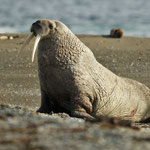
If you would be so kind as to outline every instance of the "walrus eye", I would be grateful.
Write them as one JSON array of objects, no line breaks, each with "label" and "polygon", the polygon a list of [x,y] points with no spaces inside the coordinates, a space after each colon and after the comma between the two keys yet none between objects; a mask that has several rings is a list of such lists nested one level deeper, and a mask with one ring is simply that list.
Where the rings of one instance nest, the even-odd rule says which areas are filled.
[{"label": "walrus eye", "polygon": [[52,29],[53,29],[53,25],[51,24],[49,24],[49,28]]}]

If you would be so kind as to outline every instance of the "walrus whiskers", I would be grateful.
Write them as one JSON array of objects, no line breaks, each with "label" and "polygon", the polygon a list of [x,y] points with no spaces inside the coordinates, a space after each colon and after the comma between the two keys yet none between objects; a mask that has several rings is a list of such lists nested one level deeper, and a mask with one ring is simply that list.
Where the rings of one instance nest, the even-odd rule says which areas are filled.
[{"label": "walrus whiskers", "polygon": [[[29,44],[32,39],[33,39],[34,35],[33,33],[30,33],[23,44],[18,53],[18,56],[22,50]],[[34,58],[36,50],[38,46],[38,44],[41,38],[39,35],[37,35],[34,43],[34,46],[32,54],[32,63],[34,60]]]},{"label": "walrus whiskers", "polygon": [[27,46],[32,39],[33,39],[34,35],[33,33],[30,33],[23,44],[18,52],[18,56],[22,50],[26,47],[26,44]]}]

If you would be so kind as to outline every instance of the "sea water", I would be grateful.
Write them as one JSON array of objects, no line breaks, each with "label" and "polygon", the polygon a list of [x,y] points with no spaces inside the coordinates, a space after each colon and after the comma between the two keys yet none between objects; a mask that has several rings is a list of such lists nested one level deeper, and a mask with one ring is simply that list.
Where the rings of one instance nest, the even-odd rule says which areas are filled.
[{"label": "sea water", "polygon": [[129,36],[150,37],[150,0],[0,0],[0,33],[20,33],[29,32],[30,27],[32,23],[39,19],[44,18],[50,19],[59,20],[66,24],[74,33],[79,34],[102,34],[106,35],[109,34],[111,29],[115,27],[122,28],[124,31],[124,35]]}]

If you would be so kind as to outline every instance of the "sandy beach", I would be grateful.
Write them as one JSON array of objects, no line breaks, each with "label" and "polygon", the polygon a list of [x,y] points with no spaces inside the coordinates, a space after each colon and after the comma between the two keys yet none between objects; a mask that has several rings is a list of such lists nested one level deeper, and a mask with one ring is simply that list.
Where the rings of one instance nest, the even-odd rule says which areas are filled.
[{"label": "sandy beach", "polygon": [[[144,145],[144,149],[147,150],[150,145],[149,141],[150,137],[148,134],[150,132],[148,123],[146,129],[147,134],[144,134],[145,130],[134,130],[129,128],[109,129],[102,129],[96,125],[87,125],[83,120],[77,119],[73,119],[74,124],[76,124],[75,129],[71,126],[71,121],[61,120],[51,118],[47,115],[43,117],[43,115],[34,114],[35,110],[40,106],[40,93],[38,76],[37,71],[37,64],[36,59],[32,64],[31,57],[34,40],[23,51],[18,54],[19,49],[27,36],[27,34],[0,34],[1,37],[5,35],[8,37],[12,36],[14,39],[0,40],[0,112],[0,131],[3,131],[3,128],[7,132],[1,132],[0,135],[1,137],[5,136],[4,140],[0,140],[0,150],[3,143],[3,149],[7,149],[8,144],[12,144],[12,147],[8,150],[15,149],[19,148],[27,149],[31,148],[36,149],[55,149],[63,147],[62,149],[89,149],[94,145],[95,145],[94,149],[119,149],[123,146],[122,141],[129,143],[122,149],[141,149]],[[139,81],[150,87],[150,38],[124,37],[122,39],[118,39],[110,38],[106,36],[90,35],[77,35],[93,52],[97,60],[103,65],[109,69],[113,72],[120,76],[131,78]],[[46,144],[42,147],[34,147],[34,142],[28,138],[30,134],[27,134],[24,132],[31,129],[26,127],[32,125],[34,124],[37,132],[35,137],[40,141]],[[7,138],[13,138],[10,134],[19,134],[19,132],[22,132],[22,136],[26,135],[26,139],[20,141],[20,146],[15,140],[15,146],[13,145],[14,143],[10,141],[6,138],[9,133],[10,137]],[[60,134],[58,145],[56,147],[48,145],[48,141],[44,141],[44,139],[48,139],[52,142],[58,139],[54,134],[57,134],[66,124],[70,130],[63,130]],[[74,141],[69,140],[72,144],[63,144],[63,136],[67,136],[65,140],[68,140],[69,138],[73,138],[73,134],[77,132],[79,133],[73,139],[78,139],[79,145]],[[59,127],[57,132],[57,128],[53,133],[53,138],[47,137],[54,125]],[[45,122],[48,127],[48,131],[44,128],[44,124],[39,126],[39,122]],[[17,120],[14,123],[16,131],[8,130],[13,128],[12,123],[14,118]],[[32,124],[26,126],[22,125],[22,121],[30,122]],[[117,147],[115,140],[113,140],[114,134],[119,142]],[[10,109],[12,116],[8,115],[6,110]],[[41,140],[38,134],[41,134],[41,130],[43,135],[43,139]],[[92,143],[88,148],[85,146],[87,142]],[[25,130],[17,130],[18,126],[20,126]],[[107,147],[103,147],[103,143],[105,146],[110,139],[110,142]],[[8,128],[6,128],[1,124],[8,124]],[[30,144],[29,147],[25,147],[26,142]],[[86,130],[87,131],[84,135],[80,135]],[[47,125],[53,122],[53,125],[50,126]],[[106,137],[110,133],[110,138]],[[95,137],[97,137],[97,143],[94,142],[96,141]],[[24,118],[27,115],[29,119]],[[32,119],[36,121],[28,121]],[[133,143],[129,141],[133,139]],[[105,137],[108,141],[105,142]],[[57,118],[62,119],[61,116]],[[24,119],[21,121],[22,116]],[[134,143],[138,144],[137,147]],[[24,111],[24,108],[28,110]],[[96,134],[97,131],[100,134]],[[80,138],[84,136],[84,139]],[[9,105],[10,107],[4,105]],[[20,116],[20,111],[22,112]],[[125,132],[126,136],[124,137]],[[49,120],[47,124],[47,120]],[[82,146],[82,142],[84,143]],[[104,140],[102,141],[100,139]]]},{"label": "sandy beach", "polygon": [[[11,40],[0,40],[0,99],[0,103],[5,104],[10,104],[19,106],[35,108],[39,106],[40,102],[40,94],[38,77],[37,70],[37,65],[36,58],[32,64],[31,60],[31,56],[33,47],[34,40],[30,43],[28,47],[18,55],[19,49],[23,43],[27,35],[21,34],[15,34],[9,35],[6,36],[12,36],[15,38]],[[150,44],[150,38],[125,37],[121,39],[117,39],[100,36],[88,35],[78,35],[81,41],[83,41],[93,52],[98,61],[113,72],[120,76],[131,78],[139,81],[145,84],[150,87]]]}]

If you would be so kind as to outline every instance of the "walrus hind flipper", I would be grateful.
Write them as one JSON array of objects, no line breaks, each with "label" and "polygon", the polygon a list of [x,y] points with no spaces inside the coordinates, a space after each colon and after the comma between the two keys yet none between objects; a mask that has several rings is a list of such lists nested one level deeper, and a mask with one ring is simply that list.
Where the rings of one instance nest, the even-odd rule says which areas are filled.
[{"label": "walrus hind flipper", "polygon": [[150,118],[147,118],[147,119],[140,121],[140,123],[150,123]]}]

